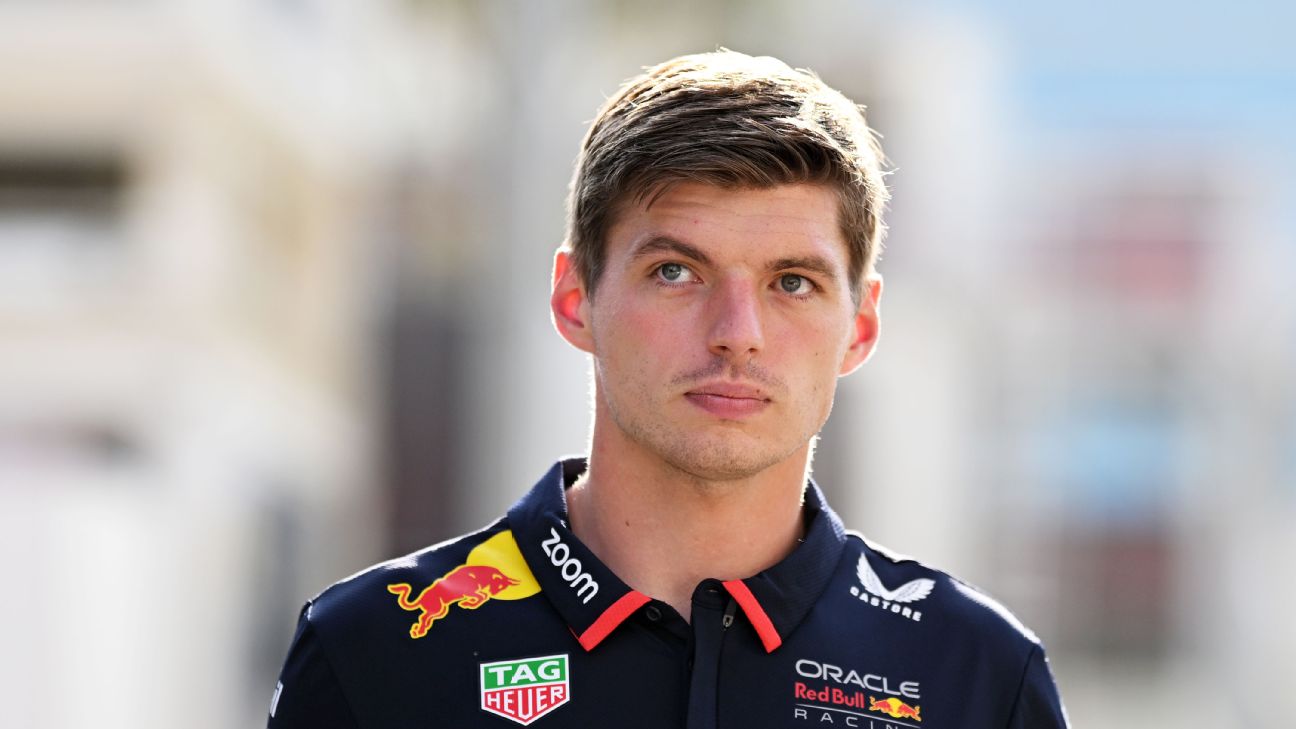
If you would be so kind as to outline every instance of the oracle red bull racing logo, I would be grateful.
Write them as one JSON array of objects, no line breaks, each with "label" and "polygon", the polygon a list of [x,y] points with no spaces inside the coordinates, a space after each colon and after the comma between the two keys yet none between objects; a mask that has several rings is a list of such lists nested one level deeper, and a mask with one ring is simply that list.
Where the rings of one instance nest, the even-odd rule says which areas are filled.
[{"label": "oracle red bull racing logo", "polygon": [[[920,697],[921,685],[915,681],[899,681],[879,673],[862,672],[808,659],[799,659],[795,665],[796,672],[803,680],[794,681],[794,718],[817,723],[839,724],[856,729],[878,729],[885,726],[901,726],[918,727],[919,724],[891,720],[906,720],[922,723],[921,708],[916,702]],[[889,720],[882,720],[878,714],[888,716]],[[879,726],[873,719],[881,721]]]},{"label": "oracle red bull racing logo", "polygon": [[529,597],[539,592],[539,586],[526,564],[510,531],[503,531],[480,544],[470,552],[465,563],[452,569],[411,599],[414,589],[409,583],[388,584],[387,590],[397,596],[399,606],[406,611],[421,611],[420,617],[409,628],[410,637],[416,639],[424,637],[435,622],[448,616],[453,606],[471,610],[479,608],[491,600],[514,600]]}]

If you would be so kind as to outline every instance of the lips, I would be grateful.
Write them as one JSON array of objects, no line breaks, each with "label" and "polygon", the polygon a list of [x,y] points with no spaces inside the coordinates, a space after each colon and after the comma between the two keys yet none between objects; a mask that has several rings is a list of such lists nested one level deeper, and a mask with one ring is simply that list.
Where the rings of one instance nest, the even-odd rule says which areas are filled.
[{"label": "lips", "polygon": [[725,419],[739,419],[759,413],[769,406],[771,401],[764,391],[759,388],[735,383],[712,383],[695,388],[685,394],[685,398],[698,407],[715,416]]}]

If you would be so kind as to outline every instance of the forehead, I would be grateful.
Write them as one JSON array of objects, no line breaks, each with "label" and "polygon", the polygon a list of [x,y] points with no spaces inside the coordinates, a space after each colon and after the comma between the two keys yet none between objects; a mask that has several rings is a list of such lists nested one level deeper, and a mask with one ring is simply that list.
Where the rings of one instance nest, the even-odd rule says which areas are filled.
[{"label": "forehead", "polygon": [[823,185],[801,183],[762,188],[732,188],[694,182],[679,182],[640,202],[628,202],[620,208],[607,237],[609,258],[631,254],[637,245],[650,238],[664,236],[721,253],[774,256],[813,254],[829,257],[844,267],[847,256],[847,245],[839,221],[839,199],[834,189]]}]

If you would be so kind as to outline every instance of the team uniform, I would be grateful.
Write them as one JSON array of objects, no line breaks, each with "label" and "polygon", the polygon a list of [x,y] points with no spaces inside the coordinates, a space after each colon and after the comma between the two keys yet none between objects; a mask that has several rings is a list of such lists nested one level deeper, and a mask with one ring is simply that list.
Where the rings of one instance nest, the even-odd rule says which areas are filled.
[{"label": "team uniform", "polygon": [[853,727],[868,729],[1049,729],[1068,725],[1043,649],[1036,637],[989,597],[940,571],[892,554],[845,530],[813,482],[806,487],[804,539],[786,559],[757,575],[738,581],[703,580],[694,590],[690,622],[668,605],[630,589],[573,535],[568,524],[564,491],[584,471],[584,460],[560,461],[501,520],[479,532],[374,567],[332,586],[306,605],[272,702],[269,729],[425,729],[535,725],[544,729],[604,727],[650,728]]}]

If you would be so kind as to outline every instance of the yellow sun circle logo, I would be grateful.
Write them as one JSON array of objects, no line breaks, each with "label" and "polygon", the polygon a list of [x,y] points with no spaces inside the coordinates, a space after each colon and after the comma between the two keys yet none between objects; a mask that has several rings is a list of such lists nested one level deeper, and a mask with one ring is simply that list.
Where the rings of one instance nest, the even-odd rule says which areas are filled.
[{"label": "yellow sun circle logo", "polygon": [[522,599],[537,594],[540,590],[540,586],[529,569],[510,530],[505,530],[491,537],[471,550],[466,560],[466,565],[477,565],[494,567],[519,583],[510,586],[493,595],[492,599],[503,600],[513,600]]}]

